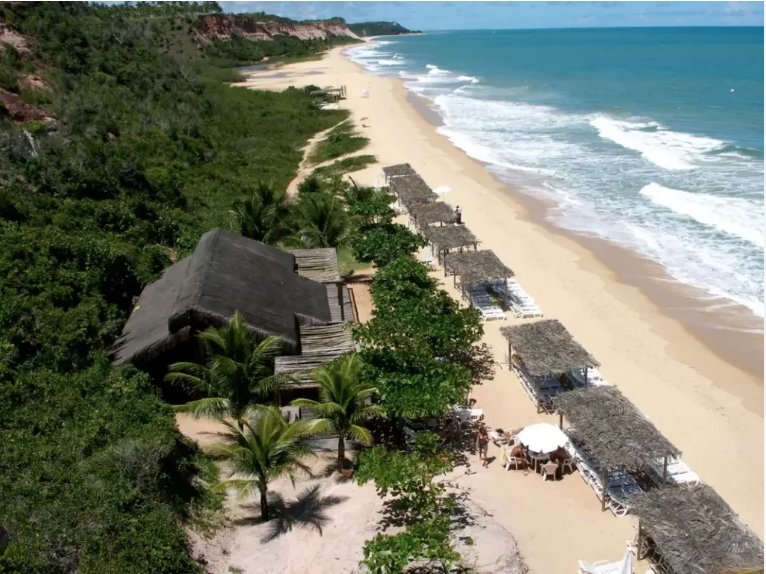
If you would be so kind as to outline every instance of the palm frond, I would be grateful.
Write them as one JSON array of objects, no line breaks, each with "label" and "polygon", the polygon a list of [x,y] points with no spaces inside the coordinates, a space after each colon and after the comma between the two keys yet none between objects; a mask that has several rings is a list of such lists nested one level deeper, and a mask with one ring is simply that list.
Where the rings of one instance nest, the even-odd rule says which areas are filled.
[{"label": "palm frond", "polygon": [[204,398],[181,405],[173,405],[173,411],[180,413],[187,413],[191,414],[196,418],[210,418],[219,419],[231,416],[232,412],[232,406],[229,400],[224,398]]}]

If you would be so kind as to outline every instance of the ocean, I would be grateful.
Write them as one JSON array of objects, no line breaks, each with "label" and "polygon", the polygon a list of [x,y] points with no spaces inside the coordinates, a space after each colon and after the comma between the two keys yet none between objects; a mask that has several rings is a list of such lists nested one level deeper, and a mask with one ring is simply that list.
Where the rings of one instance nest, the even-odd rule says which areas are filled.
[{"label": "ocean", "polygon": [[762,28],[636,28],[624,29],[514,30],[437,32],[416,36],[392,37],[346,50],[351,58],[373,73],[402,77],[408,90],[423,97],[442,119],[438,131],[500,179],[533,196],[553,201],[558,206],[546,212],[549,222],[577,234],[607,239],[661,265],[673,279],[694,287],[715,305],[741,305],[757,318],[764,316],[764,49]]}]

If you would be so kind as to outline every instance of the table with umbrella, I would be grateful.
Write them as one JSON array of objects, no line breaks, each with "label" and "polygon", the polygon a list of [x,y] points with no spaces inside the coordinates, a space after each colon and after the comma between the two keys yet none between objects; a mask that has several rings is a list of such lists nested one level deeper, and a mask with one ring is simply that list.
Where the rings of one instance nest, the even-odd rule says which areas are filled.
[{"label": "table with umbrella", "polygon": [[569,439],[557,426],[546,423],[537,423],[526,427],[516,435],[516,441],[526,447],[529,452],[529,457],[533,463],[535,472],[537,472],[539,464],[547,462],[550,458],[550,454],[564,447],[567,443]]}]

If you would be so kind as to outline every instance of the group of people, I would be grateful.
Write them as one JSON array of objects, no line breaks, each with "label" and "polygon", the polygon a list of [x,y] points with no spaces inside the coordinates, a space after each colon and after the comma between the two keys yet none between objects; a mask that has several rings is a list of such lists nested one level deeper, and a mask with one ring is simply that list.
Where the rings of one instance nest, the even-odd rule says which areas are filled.
[{"label": "group of people", "polygon": [[[490,439],[485,426],[480,425],[477,435],[477,448],[480,460],[482,461],[482,467],[487,468],[489,464],[488,455],[488,447]],[[511,449],[507,456],[513,457],[528,464],[531,464],[530,450],[524,444],[515,444]],[[560,466],[571,457],[565,448],[560,447],[555,451],[550,453],[548,456],[550,462],[554,462]]]}]

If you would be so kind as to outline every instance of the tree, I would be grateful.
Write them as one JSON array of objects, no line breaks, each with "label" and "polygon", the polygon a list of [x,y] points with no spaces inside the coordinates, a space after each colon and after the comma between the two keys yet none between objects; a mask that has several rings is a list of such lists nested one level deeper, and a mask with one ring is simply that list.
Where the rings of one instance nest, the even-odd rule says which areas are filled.
[{"label": "tree", "polygon": [[286,201],[286,195],[284,191],[277,191],[274,187],[259,183],[256,189],[248,200],[234,203],[234,208],[240,223],[240,232],[243,236],[266,243],[273,244],[289,234],[290,230],[286,222],[290,211]]},{"label": "tree", "polygon": [[307,248],[339,247],[347,244],[352,234],[352,220],[346,212],[340,199],[323,193],[310,193],[302,197],[295,208],[295,223],[298,235]]},{"label": "tree", "polygon": [[180,362],[172,365],[164,380],[181,385],[189,391],[204,396],[183,405],[174,406],[175,412],[190,413],[197,418],[233,418],[241,428],[247,415],[251,414],[257,401],[266,397],[277,389],[282,378],[272,374],[274,358],[281,353],[282,343],[280,337],[268,337],[260,343],[256,344],[243,316],[237,311],[224,328],[211,327],[198,335],[204,346],[207,366],[189,362]]},{"label": "tree", "polygon": [[307,422],[306,434],[338,433],[338,464],[339,470],[343,468],[345,457],[345,438],[353,438],[364,444],[371,444],[372,438],[368,430],[362,426],[368,419],[384,414],[380,406],[370,404],[370,400],[378,391],[372,384],[362,377],[362,363],[357,354],[349,354],[315,370],[310,376],[320,387],[321,402],[308,399],[295,399],[291,405],[313,410],[320,418]]},{"label": "tree", "polygon": [[278,477],[287,476],[294,485],[296,470],[311,474],[308,468],[300,459],[314,454],[309,447],[296,443],[301,436],[301,428],[299,423],[288,423],[277,407],[258,407],[257,412],[258,417],[256,422],[244,421],[242,426],[236,426],[228,422],[224,422],[228,430],[224,435],[226,446],[217,449],[217,453],[232,465],[231,477],[241,476],[217,483],[215,490],[236,489],[240,497],[248,497],[257,490],[260,495],[261,516],[264,521],[269,519],[267,492],[269,482]]},{"label": "tree", "polygon": [[[402,256],[409,256],[419,249],[426,246],[427,242],[422,235],[413,233],[403,225],[390,223],[364,226],[352,241],[352,247],[355,258],[360,261],[373,263],[381,267]],[[355,207],[364,206],[374,207],[376,204],[355,204]],[[359,209],[355,213],[360,214]]]},{"label": "tree", "polygon": [[360,485],[374,480],[378,496],[392,499],[388,509],[395,522],[405,525],[405,530],[395,535],[379,533],[371,540],[365,541],[363,565],[375,574],[391,574],[404,572],[409,565],[437,563],[445,573],[460,557],[450,543],[450,517],[457,505],[453,496],[447,495],[444,483],[433,481],[436,476],[445,474],[454,468],[454,458],[448,453],[439,452],[437,445],[439,437],[433,433],[421,433],[416,437],[415,452],[400,452],[381,446],[370,449],[360,454],[356,479]]}]

